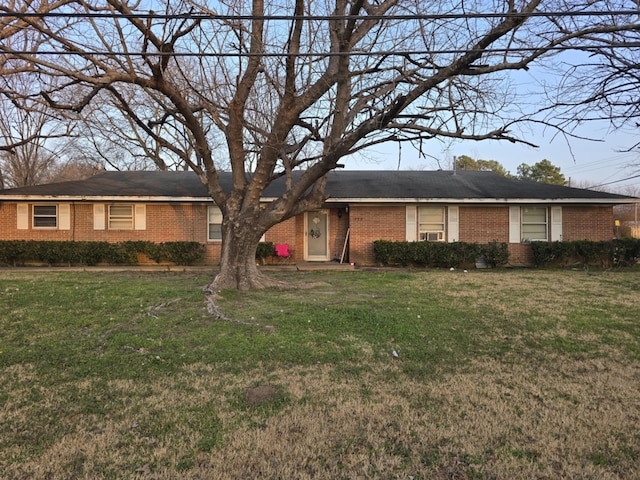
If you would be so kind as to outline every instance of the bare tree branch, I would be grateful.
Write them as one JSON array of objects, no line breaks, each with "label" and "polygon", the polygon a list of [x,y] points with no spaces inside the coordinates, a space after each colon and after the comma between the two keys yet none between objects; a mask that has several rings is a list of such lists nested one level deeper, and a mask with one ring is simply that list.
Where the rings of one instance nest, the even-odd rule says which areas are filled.
[{"label": "bare tree branch", "polygon": [[[250,288],[269,283],[256,271],[252,256],[262,234],[276,223],[323,204],[326,175],[353,154],[386,141],[424,143],[430,140],[497,140],[535,146],[535,140],[520,134],[516,127],[527,122],[541,122],[570,139],[575,125],[600,115],[622,124],[637,115],[637,50],[639,28],[636,3],[629,0],[477,0],[429,2],[418,0],[333,0],[323,3],[296,0],[286,5],[268,0],[223,0],[216,3],[216,11],[193,0],[154,0],[144,5],[126,0],[69,0],[51,4],[29,0],[13,0],[1,9],[0,72],[5,76],[27,75],[38,80],[37,90],[5,89],[4,94],[14,99],[37,99],[57,112],[68,112],[83,119],[94,133],[97,120],[111,127],[112,147],[138,158],[150,156],[159,168],[189,168],[196,172],[223,213],[222,271],[211,290],[223,287]],[[537,104],[511,84],[511,73],[540,65],[563,67],[564,81]],[[287,176],[286,193],[267,204],[259,204],[264,191],[272,181]],[[592,59],[581,68],[562,63],[566,51]],[[231,168],[234,186],[227,192],[220,183],[218,172]],[[590,68],[607,73],[584,82]],[[567,86],[582,87],[567,97]],[[96,134],[94,144],[107,145]]]}]

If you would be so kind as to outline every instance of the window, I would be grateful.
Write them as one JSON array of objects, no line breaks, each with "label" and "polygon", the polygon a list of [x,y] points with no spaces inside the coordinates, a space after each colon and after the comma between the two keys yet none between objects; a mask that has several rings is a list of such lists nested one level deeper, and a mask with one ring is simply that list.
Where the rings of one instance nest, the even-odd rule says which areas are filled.
[{"label": "window", "polygon": [[133,205],[109,205],[109,214],[108,225],[110,230],[132,230],[134,225]]},{"label": "window", "polygon": [[33,228],[57,228],[58,224],[58,216],[57,205],[33,205]]},{"label": "window", "polygon": [[548,224],[547,209],[543,207],[522,207],[522,214],[521,232],[523,241],[546,241],[548,238]]},{"label": "window", "polygon": [[208,206],[208,241],[222,241],[222,214],[219,208],[215,206]]},{"label": "window", "polygon": [[445,211],[444,207],[420,207],[418,214],[419,239],[422,241],[445,241]]}]

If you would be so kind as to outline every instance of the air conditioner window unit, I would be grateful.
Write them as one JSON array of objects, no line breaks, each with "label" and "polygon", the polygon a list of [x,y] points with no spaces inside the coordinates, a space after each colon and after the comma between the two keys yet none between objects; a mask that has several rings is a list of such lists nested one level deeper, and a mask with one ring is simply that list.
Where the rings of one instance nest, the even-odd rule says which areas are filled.
[{"label": "air conditioner window unit", "polygon": [[432,231],[428,232],[421,232],[421,240],[424,241],[444,241],[444,231]]}]

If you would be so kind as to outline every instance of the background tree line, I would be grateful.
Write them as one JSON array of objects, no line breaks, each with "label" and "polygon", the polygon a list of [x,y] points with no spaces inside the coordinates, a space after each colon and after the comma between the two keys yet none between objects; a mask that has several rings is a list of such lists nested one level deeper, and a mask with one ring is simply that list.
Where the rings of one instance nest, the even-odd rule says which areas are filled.
[{"label": "background tree line", "polygon": [[513,175],[499,162],[495,160],[491,160],[473,159],[471,156],[463,155],[458,157],[454,157],[453,165],[455,170],[487,171],[491,171],[505,177],[527,180],[542,183],[560,185],[566,185],[567,181],[561,171],[560,167],[553,165],[549,160],[544,159],[532,165],[522,163],[517,168],[517,173]]}]

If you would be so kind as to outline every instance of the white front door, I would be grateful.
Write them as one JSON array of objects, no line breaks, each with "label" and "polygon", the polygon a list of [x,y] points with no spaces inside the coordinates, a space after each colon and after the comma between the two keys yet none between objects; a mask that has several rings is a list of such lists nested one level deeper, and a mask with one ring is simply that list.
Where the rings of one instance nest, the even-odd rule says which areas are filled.
[{"label": "white front door", "polygon": [[329,261],[329,242],[328,244],[329,219],[327,210],[313,211],[307,212],[305,216],[305,260],[312,261]]}]

